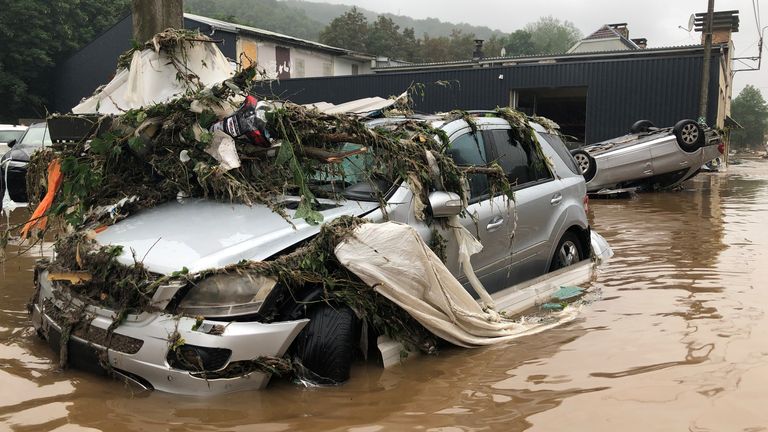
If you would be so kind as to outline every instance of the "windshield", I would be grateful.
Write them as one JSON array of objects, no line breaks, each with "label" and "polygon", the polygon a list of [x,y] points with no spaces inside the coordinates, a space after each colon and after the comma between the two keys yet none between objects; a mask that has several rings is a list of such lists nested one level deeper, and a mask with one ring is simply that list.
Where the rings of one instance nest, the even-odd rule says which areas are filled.
[{"label": "windshield", "polygon": [[17,140],[24,134],[24,130],[5,130],[0,132],[0,143],[7,143],[15,139]]},{"label": "windshield", "polygon": [[20,141],[13,149],[28,149],[35,150],[44,146],[49,146],[52,144],[46,123],[41,123],[30,126]]},{"label": "windshield", "polygon": [[335,152],[348,155],[341,162],[334,164],[327,164],[327,170],[319,171],[312,175],[313,183],[324,191],[336,195],[340,195],[349,200],[364,201],[378,201],[381,194],[385,194],[391,187],[393,182],[387,179],[382,168],[375,166],[374,158],[370,151],[359,144],[351,143],[341,143]]}]

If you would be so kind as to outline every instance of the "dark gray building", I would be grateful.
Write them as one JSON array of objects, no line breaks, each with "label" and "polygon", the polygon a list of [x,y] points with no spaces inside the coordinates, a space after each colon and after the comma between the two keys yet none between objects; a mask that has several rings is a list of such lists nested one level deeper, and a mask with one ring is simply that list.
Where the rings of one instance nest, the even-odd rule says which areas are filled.
[{"label": "dark gray building", "polygon": [[[408,88],[414,88],[415,110],[429,113],[456,109],[473,110],[493,109],[499,106],[511,106],[531,114],[543,115],[559,123],[564,133],[574,136],[578,141],[591,143],[624,134],[637,119],[647,119],[659,126],[669,126],[684,118],[697,119],[703,59],[703,46],[680,47],[563,54],[554,56],[536,56],[513,58],[489,58],[473,61],[409,65],[375,70],[374,74],[349,77],[294,79],[271,83],[263,92],[302,103],[323,101],[337,103],[365,97],[398,95]],[[730,43],[714,46],[709,84],[708,124],[721,126],[729,111],[731,87]]]}]

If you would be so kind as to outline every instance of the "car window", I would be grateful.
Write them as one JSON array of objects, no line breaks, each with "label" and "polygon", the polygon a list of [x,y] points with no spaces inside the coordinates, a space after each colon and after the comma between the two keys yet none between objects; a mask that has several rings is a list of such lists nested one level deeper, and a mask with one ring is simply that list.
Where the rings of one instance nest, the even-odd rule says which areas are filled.
[{"label": "car window", "polygon": [[40,126],[30,126],[18,144],[14,149],[31,149],[33,150],[44,146],[50,146],[52,143],[46,126],[43,124]]},{"label": "car window", "polygon": [[[466,133],[458,137],[451,142],[447,154],[452,157],[456,164],[462,166],[472,165],[487,166],[487,160],[485,144],[481,134]],[[476,201],[488,195],[489,191],[488,177],[484,174],[471,174],[467,176],[470,188],[470,201]]]},{"label": "car window", "polygon": [[574,174],[581,175],[582,173],[572,155],[563,141],[558,135],[547,133],[541,133],[541,134]]},{"label": "car window", "polygon": [[519,142],[512,137],[510,129],[489,131],[493,137],[496,160],[508,176],[509,181],[514,185],[521,186],[539,181],[553,178],[542,156],[528,145]]},{"label": "car window", "polygon": [[0,142],[6,143],[11,141],[15,139],[17,140],[23,135],[25,131],[23,130],[13,130],[9,131],[5,130],[7,131],[0,131]]}]

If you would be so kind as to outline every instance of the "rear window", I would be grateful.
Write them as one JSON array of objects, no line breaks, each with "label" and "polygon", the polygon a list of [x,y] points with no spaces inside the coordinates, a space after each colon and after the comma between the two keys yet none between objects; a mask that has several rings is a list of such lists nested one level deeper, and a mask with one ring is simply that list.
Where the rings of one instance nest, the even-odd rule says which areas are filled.
[{"label": "rear window", "polygon": [[577,175],[582,175],[582,174],[576,162],[564,143],[558,135],[547,133],[541,133],[541,134],[565,163],[572,172]]},{"label": "rear window", "polygon": [[27,129],[26,133],[18,144],[14,149],[31,149],[33,150],[45,146],[49,146],[52,144],[46,124],[40,124],[38,125],[34,125]]},{"label": "rear window", "polygon": [[17,140],[24,134],[25,130],[12,130],[10,131],[6,130],[4,131],[0,131],[0,143],[6,143],[11,141],[15,139]]}]

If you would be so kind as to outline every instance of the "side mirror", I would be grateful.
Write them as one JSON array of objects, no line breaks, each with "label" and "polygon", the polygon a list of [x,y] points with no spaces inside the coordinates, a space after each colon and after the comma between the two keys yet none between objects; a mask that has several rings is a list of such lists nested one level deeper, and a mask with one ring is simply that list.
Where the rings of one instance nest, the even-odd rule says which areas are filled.
[{"label": "side mirror", "polygon": [[431,207],[433,217],[439,218],[440,217],[449,217],[458,215],[463,210],[463,206],[461,198],[458,194],[451,192],[437,191],[429,194],[429,203]]},{"label": "side mirror", "polygon": [[17,139],[13,139],[7,143],[8,148],[11,148],[16,145],[17,141]]}]

